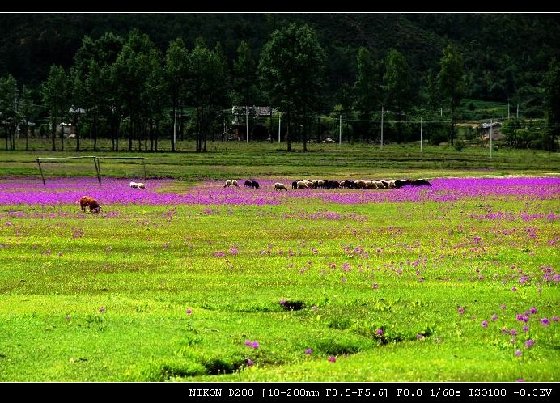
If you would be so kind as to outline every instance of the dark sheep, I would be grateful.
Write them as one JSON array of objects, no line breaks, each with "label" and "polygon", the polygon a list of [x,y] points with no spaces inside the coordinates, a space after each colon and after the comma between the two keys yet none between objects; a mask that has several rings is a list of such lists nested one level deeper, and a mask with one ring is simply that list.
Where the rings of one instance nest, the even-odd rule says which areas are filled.
[{"label": "dark sheep", "polygon": [[338,181],[334,180],[325,180],[324,183],[325,181],[324,187],[327,189],[336,189],[340,188],[340,184]]},{"label": "dark sheep", "polygon": [[404,180],[398,179],[394,181],[395,187],[396,188],[398,189],[405,185],[407,185],[409,181],[408,180]]},{"label": "dark sheep", "polygon": [[256,180],[247,180],[244,182],[244,186],[247,187],[257,189],[259,189],[260,185],[259,184]]},{"label": "dark sheep", "polygon": [[422,179],[418,179],[414,180],[411,180],[409,184],[412,186],[431,186],[431,184],[428,180]]}]

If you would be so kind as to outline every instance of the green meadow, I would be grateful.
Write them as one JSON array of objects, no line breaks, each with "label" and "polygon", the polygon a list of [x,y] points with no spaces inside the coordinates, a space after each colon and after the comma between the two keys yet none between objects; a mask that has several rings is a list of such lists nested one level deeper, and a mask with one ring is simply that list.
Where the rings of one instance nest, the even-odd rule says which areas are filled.
[{"label": "green meadow", "polygon": [[[82,213],[76,204],[50,205],[0,205],[0,382],[365,382],[422,381],[431,382],[467,382],[560,381],[560,297],[558,281],[551,280],[560,270],[560,200],[542,200],[510,196],[466,199],[449,202],[396,202],[361,204],[328,203],[312,198],[290,198],[277,205],[107,205],[101,214]],[[528,174],[538,176],[554,174],[559,154],[498,151],[491,160],[482,151],[427,150],[425,155],[399,147],[373,151],[369,157],[364,146],[339,149],[289,153],[266,144],[259,153],[255,145],[233,149],[220,148],[203,155],[192,153],[126,154],[146,156],[148,177],[174,177],[173,191],[187,192],[196,181],[225,178],[270,177],[299,178],[324,174],[328,178],[373,176],[430,178],[448,176]],[[1,181],[17,177],[37,177],[36,157],[76,155],[65,153],[0,152]],[[47,176],[96,175],[86,160],[46,166]],[[140,175],[139,164],[113,161],[102,164],[102,174],[109,176]],[[502,212],[502,219],[485,219],[487,212]]]}]

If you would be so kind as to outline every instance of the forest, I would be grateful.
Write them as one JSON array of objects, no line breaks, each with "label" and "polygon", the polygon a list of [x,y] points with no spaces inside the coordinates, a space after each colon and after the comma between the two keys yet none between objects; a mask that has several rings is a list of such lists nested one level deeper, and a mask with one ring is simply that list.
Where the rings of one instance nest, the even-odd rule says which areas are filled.
[{"label": "forest", "polygon": [[507,105],[508,112],[502,128],[509,146],[557,150],[560,112],[560,21],[558,14],[512,13],[120,13],[15,13],[0,15],[0,114],[6,149],[15,149],[16,138],[30,136],[52,137],[52,149],[61,148],[56,139],[65,135],[61,122],[73,125],[79,151],[79,137],[128,139],[128,150],[143,147],[156,152],[159,142],[188,138],[196,139],[196,151],[205,151],[207,138],[225,140],[241,136],[245,124],[253,140],[270,140],[282,118],[282,134],[289,151],[293,141],[320,140],[332,134],[326,122],[344,120],[346,137],[353,141],[378,142],[380,126],[387,123],[384,142],[410,142],[419,120],[432,123],[430,142],[457,141],[459,123],[504,118],[476,111],[484,103]]}]

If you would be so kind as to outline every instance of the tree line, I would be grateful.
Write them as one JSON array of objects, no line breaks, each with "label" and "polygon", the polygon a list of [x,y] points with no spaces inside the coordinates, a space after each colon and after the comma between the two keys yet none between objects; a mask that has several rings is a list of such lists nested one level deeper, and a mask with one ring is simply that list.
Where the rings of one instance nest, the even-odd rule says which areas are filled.
[{"label": "tree line", "polygon": [[[291,150],[293,140],[301,141],[306,152],[312,125],[318,115],[330,113],[354,122],[352,128],[366,140],[375,138],[373,121],[384,111],[389,111],[397,122],[392,141],[407,141],[403,132],[407,120],[416,114],[435,119],[443,105],[448,110],[449,124],[446,130],[447,139],[452,145],[455,140],[459,106],[467,91],[469,73],[460,48],[450,41],[444,48],[436,63],[437,68],[428,70],[423,81],[418,80],[406,54],[391,47],[384,57],[377,57],[365,46],[358,47],[354,57],[354,81],[342,81],[336,89],[334,98],[325,95],[333,84],[328,78],[327,63],[329,56],[316,31],[308,23],[292,22],[273,31],[258,52],[245,40],[240,40],[233,59],[227,57],[220,42],[209,44],[200,36],[190,48],[181,37],[169,41],[166,51],[161,51],[147,34],[135,28],[123,35],[107,31],[97,39],[85,34],[69,68],[55,64],[51,65],[46,79],[35,89],[19,84],[10,73],[0,77],[0,115],[5,135],[6,149],[14,149],[17,129],[24,133],[28,150],[28,123],[42,117],[48,119],[53,151],[64,148],[64,132],[57,132],[57,126],[63,121],[73,123],[76,128],[76,150],[80,151],[80,137],[86,135],[93,139],[95,149],[98,138],[110,138],[112,151],[119,151],[119,139],[126,138],[128,150],[157,151],[159,141],[170,141],[172,151],[176,150],[177,135],[183,138],[187,129],[195,137],[197,153],[206,151],[208,135],[222,130],[225,114],[234,106],[266,105],[281,113],[287,150]],[[540,143],[545,149],[555,150],[560,126],[560,71],[558,62],[553,57],[542,80],[542,110],[548,124]],[[184,125],[184,111],[189,110],[188,129]]]}]

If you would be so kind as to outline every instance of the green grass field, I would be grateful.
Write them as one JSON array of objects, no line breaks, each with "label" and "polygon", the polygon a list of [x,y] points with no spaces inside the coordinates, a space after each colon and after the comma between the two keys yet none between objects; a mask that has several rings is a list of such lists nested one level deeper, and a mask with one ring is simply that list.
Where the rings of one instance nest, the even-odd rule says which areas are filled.
[{"label": "green grass field", "polygon": [[[301,143],[293,143],[293,152],[286,152],[286,143],[250,142],[207,142],[207,153],[196,153],[194,142],[180,142],[176,153],[166,152],[170,146],[169,142],[161,141],[159,147],[163,152],[109,152],[109,143],[98,142],[99,151],[93,150],[89,140],[82,140],[83,151],[79,153],[74,152],[75,144],[68,140],[64,151],[50,151],[50,142],[35,140],[31,143],[30,151],[25,152],[21,138],[16,151],[0,151],[0,177],[19,176],[40,176],[36,158],[88,156],[129,157],[144,157],[148,177],[173,177],[188,181],[197,181],[205,179],[221,179],[233,177],[267,177],[274,176],[298,178],[311,176],[320,177],[431,177],[450,175],[462,176],[557,173],[560,165],[560,154],[543,151],[499,149],[490,155],[488,148],[476,146],[467,147],[458,152],[451,146],[423,146],[421,152],[419,144],[385,145],[382,150],[378,145],[356,144],[328,144],[308,143],[309,152],[303,153]],[[96,176],[92,159],[75,159],[42,164],[46,176]],[[126,177],[143,175],[143,166],[136,160],[102,160],[101,175]]]},{"label": "green grass field", "polygon": [[[560,272],[560,200],[513,197],[468,198],[450,202],[399,202],[352,204],[329,203],[313,198],[287,198],[278,205],[106,205],[101,215],[82,213],[75,204],[47,205],[0,205],[0,381],[5,382],[148,382],[433,381],[506,382],[519,381],[560,382],[560,295],[557,281],[544,278]],[[528,174],[542,176],[557,172],[558,154],[525,152],[498,153],[490,162],[483,153],[427,150],[423,158],[408,149],[368,150],[362,147],[287,153],[271,146],[240,148],[205,153],[148,154],[148,176],[176,177],[172,190],[187,193],[197,181],[230,177],[362,177],[424,177]],[[36,154],[0,152],[1,181],[18,176],[37,177]],[[95,171],[83,161],[46,167],[49,177],[95,175]],[[141,170],[138,165],[114,162],[101,167],[106,176],[137,176]],[[501,212],[501,219],[484,219],[489,212]]]}]

